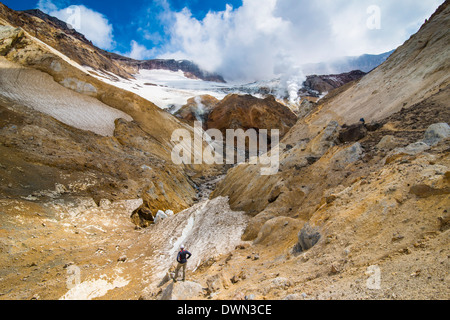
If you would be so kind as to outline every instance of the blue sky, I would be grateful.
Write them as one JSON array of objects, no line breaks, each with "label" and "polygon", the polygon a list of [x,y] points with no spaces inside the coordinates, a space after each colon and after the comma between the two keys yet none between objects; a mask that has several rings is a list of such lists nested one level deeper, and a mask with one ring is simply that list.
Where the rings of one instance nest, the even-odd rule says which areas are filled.
[{"label": "blue sky", "polygon": [[[163,1],[155,0],[151,1],[139,0],[130,0],[126,1],[120,0],[101,1],[91,0],[51,0],[50,2],[54,4],[60,9],[66,8],[72,5],[82,5],[103,15],[113,27],[114,47],[103,47],[103,49],[124,53],[130,52],[132,40],[150,49],[161,44],[164,39],[164,24],[160,23],[158,17],[166,8]],[[202,20],[209,11],[220,11],[225,10],[227,4],[237,7],[242,6],[242,0],[169,0],[167,3],[172,11],[180,11],[184,8],[189,8],[194,18]],[[47,1],[31,0],[0,0],[2,2],[13,10],[24,10],[38,8]],[[146,27],[147,33],[143,33],[142,27]],[[149,39],[148,33],[152,34],[155,36]]]},{"label": "blue sky", "polygon": [[301,73],[301,64],[329,61],[338,57],[383,53],[398,47],[420,28],[425,19],[429,17],[444,0],[239,0],[112,0],[108,1],[76,0],[0,0],[9,7],[16,10],[37,8],[71,24],[98,47],[137,59],[168,58],[193,60],[206,70],[219,72],[227,79],[256,80],[269,78],[289,70],[294,73]]}]

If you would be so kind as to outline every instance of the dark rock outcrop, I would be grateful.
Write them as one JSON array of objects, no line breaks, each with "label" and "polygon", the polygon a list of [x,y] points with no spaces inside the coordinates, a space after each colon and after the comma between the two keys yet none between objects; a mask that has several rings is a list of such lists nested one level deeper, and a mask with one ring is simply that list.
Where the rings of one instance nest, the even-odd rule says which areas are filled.
[{"label": "dark rock outcrop", "polygon": [[131,217],[130,217],[132,221],[135,225],[144,228],[146,228],[155,222],[151,211],[144,205],[143,205],[131,213]]},{"label": "dark rock outcrop", "polygon": [[366,136],[368,131],[364,124],[363,123],[359,123],[346,127],[345,127],[340,131],[339,136],[339,141],[343,143],[354,142],[358,141],[362,139]]},{"label": "dark rock outcrop", "polygon": [[321,235],[318,230],[319,229],[311,227],[307,222],[299,233],[298,238],[298,243],[294,246],[293,251],[294,253],[298,253],[306,251],[313,247],[313,246],[317,244],[321,237]]},{"label": "dark rock outcrop", "polygon": [[328,75],[309,75],[303,85],[304,86],[300,91],[300,95],[306,95],[317,96],[321,94],[325,93],[342,86],[348,83],[359,79],[363,77],[366,73],[359,70],[355,70],[347,73]]}]

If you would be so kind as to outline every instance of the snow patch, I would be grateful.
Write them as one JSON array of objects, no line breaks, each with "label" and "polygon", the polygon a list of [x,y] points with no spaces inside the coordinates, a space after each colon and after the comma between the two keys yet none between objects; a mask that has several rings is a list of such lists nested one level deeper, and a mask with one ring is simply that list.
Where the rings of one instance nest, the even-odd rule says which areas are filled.
[{"label": "snow patch", "polygon": [[155,252],[154,259],[146,261],[147,266],[146,268],[152,271],[149,277],[149,282],[154,285],[159,283],[167,274],[171,266],[176,264],[176,256],[182,243],[186,249],[193,254],[188,263],[188,270],[194,270],[203,262],[211,258],[225,254],[235,249],[235,247],[241,243],[241,237],[247,225],[248,219],[244,212],[234,212],[229,208],[228,198],[223,197],[219,197],[214,199],[201,202],[173,216],[170,216],[159,223],[148,228],[145,232],[148,232],[150,236],[149,243],[158,244]]},{"label": "snow patch", "polygon": [[58,300],[90,300],[101,297],[107,294],[107,292],[116,288],[121,288],[126,286],[130,281],[123,278],[119,276],[111,280],[106,275],[102,275],[99,279],[94,279],[86,281],[76,285],[72,288],[63,296]]},{"label": "snow patch", "polygon": [[[37,70],[25,68],[0,57],[0,95],[18,103],[51,116],[60,121],[66,124],[79,129],[93,132],[103,136],[113,136],[115,125],[115,119],[122,118],[128,121],[134,120],[129,115],[121,111],[108,106],[95,98],[78,93],[66,88],[55,82],[53,78],[47,74]],[[91,91],[95,89],[85,85],[75,83],[74,85],[82,91]],[[81,89],[76,86],[81,85]]]},{"label": "snow patch", "polygon": [[84,67],[91,72],[91,75],[106,83],[128,91],[132,92],[153,103],[162,109],[169,108],[175,106],[174,110],[186,104],[189,99],[195,96],[208,94],[222,100],[227,95],[223,90],[226,86],[218,83],[186,78],[181,71],[175,72],[164,70],[140,70],[138,74],[134,75],[135,79],[130,80],[118,77],[110,73],[93,69],[89,67]]}]

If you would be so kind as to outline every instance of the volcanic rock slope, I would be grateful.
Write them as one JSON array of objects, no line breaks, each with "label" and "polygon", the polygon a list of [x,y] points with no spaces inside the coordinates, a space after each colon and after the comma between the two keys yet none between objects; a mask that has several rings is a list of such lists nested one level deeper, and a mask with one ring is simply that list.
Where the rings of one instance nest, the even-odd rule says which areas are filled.
[{"label": "volcanic rock slope", "polygon": [[[425,25],[403,45],[397,49],[385,63],[358,81],[349,83],[329,93],[318,106],[297,122],[284,138],[281,145],[285,150],[281,156],[281,172],[310,165],[321,158],[325,153],[338,150],[339,133],[342,126],[358,123],[362,117],[368,125],[372,121],[380,122],[378,126],[368,126],[374,130],[386,122],[388,117],[397,112],[407,119],[409,111],[423,109],[423,116],[415,116],[416,126],[411,120],[399,125],[409,124],[411,131],[424,132],[426,124],[430,125],[429,120],[447,122],[446,116],[448,108],[446,101],[450,82],[449,35],[446,31],[450,23],[448,2],[445,2]],[[269,198],[270,191],[279,181],[281,176],[267,177],[258,177],[250,172],[256,168],[242,165],[233,169],[226,180],[222,181],[223,189],[215,194],[226,194],[222,192],[228,187],[232,206],[242,209],[251,202],[256,194]],[[255,184],[265,191],[261,194],[257,187],[249,186],[246,178],[246,189],[254,194],[244,194],[231,186],[233,182],[232,174],[248,172],[255,182],[259,180],[266,182]],[[431,113],[419,105],[432,100],[441,118],[433,118]],[[382,129],[396,131],[395,126],[387,123]],[[246,211],[260,212],[267,202],[262,202],[261,207]],[[239,201],[235,201],[232,192],[240,196]],[[440,104],[442,108],[438,108],[435,104]],[[267,186],[270,180],[272,187]]]},{"label": "volcanic rock slope", "polygon": [[[92,196],[98,204],[101,198],[116,200],[143,197],[146,205],[154,211],[161,209],[179,211],[193,205],[196,195],[195,184],[190,178],[198,173],[204,173],[210,169],[206,167],[183,167],[172,165],[171,151],[175,143],[171,141],[171,133],[177,129],[194,130],[166,112],[162,111],[152,103],[134,94],[107,84],[91,76],[84,67],[63,53],[38,39],[23,29],[11,25],[4,15],[13,13],[2,5],[0,20],[0,94],[2,119],[1,140],[4,150],[1,154],[2,160],[13,166],[16,160],[23,164],[17,173],[9,167],[3,170],[1,190],[4,195],[28,195],[41,192],[43,187],[54,188],[55,183],[61,183],[75,193]],[[47,43],[57,42],[61,33],[56,31],[48,36]],[[38,19],[38,24],[45,30],[53,28],[38,18],[27,16],[27,19]],[[73,47],[83,47],[83,42],[70,35]],[[18,14],[17,19],[22,18],[24,14]],[[41,174],[35,173],[38,166]],[[92,57],[96,57],[96,53],[92,51]]]},{"label": "volcanic rock slope", "polygon": [[[84,65],[96,66],[122,76],[126,76],[113,61],[98,62],[104,55],[87,46],[85,39],[74,33],[44,19],[13,11],[0,4],[0,199],[0,230],[1,234],[0,297],[8,299],[28,299],[31,292],[42,292],[36,296],[46,299],[58,299],[71,289],[66,283],[68,265],[85,261],[84,267],[93,263],[96,255],[104,252],[104,242],[115,243],[114,250],[118,250],[123,239],[116,232],[133,231],[136,226],[130,216],[138,208],[149,210],[154,217],[158,210],[177,213],[198,203],[199,190],[195,178],[218,174],[217,167],[173,165],[171,152],[175,144],[171,139],[172,132],[180,128],[193,133],[193,129],[148,101],[134,94],[107,84],[95,78],[85,69]],[[120,287],[128,281],[114,276],[119,271],[115,266],[103,275],[94,276],[65,298],[93,298],[103,296],[108,290]],[[35,276],[57,280],[51,285],[38,286]],[[37,266],[33,271],[34,275],[23,276],[30,265]],[[152,242],[148,238],[142,245],[143,253]],[[72,59],[76,54],[77,49],[84,51],[82,58]],[[38,26],[36,33],[26,31],[31,26]],[[43,232],[37,230],[38,225],[44,227]],[[29,262],[34,252],[34,262]],[[68,45],[61,39],[69,39]],[[35,219],[45,219],[38,223]],[[38,33],[44,41],[37,38]]]},{"label": "volcanic rock slope", "polygon": [[[232,210],[244,211],[252,217],[243,235],[243,240],[252,241],[253,247],[236,252],[223,267],[210,268],[208,275],[218,277],[229,272],[236,276],[234,284],[225,283],[216,292],[219,298],[245,297],[302,299],[329,298],[336,299],[349,298],[404,299],[427,298],[448,299],[450,293],[448,288],[449,252],[448,214],[450,204],[448,124],[450,120],[449,98],[450,56],[449,44],[450,8],[447,0],[419,31],[394,52],[387,61],[361,79],[330,92],[321,102],[294,126],[282,140],[279,174],[271,176],[261,176],[258,165],[240,165],[230,170],[214,191],[213,196],[229,196]],[[382,284],[375,289],[366,282],[374,279],[375,269]],[[441,137],[431,144],[426,137],[435,134]],[[342,134],[350,130],[360,130],[352,134]],[[307,242],[311,244],[304,249],[301,244]],[[361,118],[365,118],[365,125],[358,123]],[[435,133],[442,127],[441,135]]]},{"label": "volcanic rock slope", "polygon": [[89,66],[97,70],[104,70],[125,78],[130,78],[132,69],[127,69],[123,66],[105,56],[104,52],[96,47],[82,35],[65,23],[38,10],[20,11],[15,11],[0,3],[0,15],[4,24],[22,28],[32,36],[44,42],[53,48],[63,53],[72,60],[79,64]]}]

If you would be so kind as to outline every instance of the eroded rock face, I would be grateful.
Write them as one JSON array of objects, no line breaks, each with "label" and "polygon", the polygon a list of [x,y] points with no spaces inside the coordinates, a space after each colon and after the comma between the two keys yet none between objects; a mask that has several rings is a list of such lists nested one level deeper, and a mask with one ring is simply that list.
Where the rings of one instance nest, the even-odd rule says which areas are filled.
[{"label": "eroded rock face", "polygon": [[131,78],[130,71],[111,60],[106,56],[104,51],[96,47],[81,34],[74,29],[69,27],[66,23],[48,15],[39,10],[17,11],[12,10],[0,3],[0,17],[13,26],[22,28],[32,36],[37,38],[59,51],[63,53],[73,60],[82,65],[89,66],[96,69],[102,69],[125,78]]},{"label": "eroded rock face", "polygon": [[357,80],[363,77],[366,73],[359,70],[357,70],[350,72],[341,74],[327,75],[314,75],[308,76],[304,84],[304,85],[307,90],[311,90],[315,91],[320,94],[325,93],[342,86],[347,83]]},{"label": "eroded rock face", "polygon": [[329,122],[327,126],[315,137],[311,141],[308,145],[306,150],[310,152],[313,155],[320,157],[330,148],[334,146],[338,143],[339,132],[340,128],[338,122],[333,120]]},{"label": "eroded rock face", "polygon": [[131,218],[132,222],[137,226],[144,228],[146,228],[152,224],[154,223],[154,218],[151,211],[150,211],[145,204],[137,209],[132,213]]},{"label": "eroded rock face", "polygon": [[[336,143],[340,124],[355,116],[352,108],[344,112],[343,108],[354,101],[340,97],[329,101],[340,112],[330,112],[318,125],[313,123],[315,135],[293,135],[282,150],[282,166],[278,175],[266,177],[259,175],[259,168],[249,165],[237,166],[230,171],[213,199],[180,212],[194,192],[187,175],[168,161],[167,154],[170,145],[163,127],[178,128],[180,123],[118,90],[109,91],[95,83],[103,100],[120,107],[132,114],[134,121],[116,120],[114,136],[101,136],[66,125],[28,107],[0,96],[0,176],[1,206],[0,268],[8,276],[0,282],[1,297],[12,299],[75,297],[66,286],[68,266],[81,266],[86,298],[133,299],[141,295],[156,299],[162,297],[183,299],[204,298],[201,289],[207,287],[213,298],[224,299],[235,297],[265,299],[285,297],[305,291],[304,297],[319,299],[416,298],[446,299],[449,249],[448,240],[449,175],[450,159],[445,138],[434,146],[420,140],[430,123],[448,123],[448,88],[439,93],[433,110],[419,98],[416,110],[406,109],[350,147]],[[184,243],[193,254],[188,276],[192,283],[169,284],[162,290],[142,287],[159,284],[173,264],[180,243]],[[168,208],[169,201],[177,213],[145,230],[134,231],[129,214],[150,219],[154,208]],[[363,287],[368,275],[363,270],[369,264],[380,264],[384,283],[395,284],[395,294],[389,285],[370,292]],[[386,151],[375,148],[382,136],[393,135],[404,150],[389,162],[382,161]],[[62,72],[66,66],[60,60],[53,64],[53,72]],[[419,42],[425,56],[429,56],[426,42]],[[229,204],[234,208],[241,208],[255,218],[229,208]],[[377,93],[373,93],[372,106],[379,105]],[[245,240],[258,240],[244,245],[240,240],[244,233]],[[302,256],[291,256],[293,245]],[[118,202],[125,198],[134,199],[128,204]],[[393,79],[380,78],[375,82],[384,83]],[[146,206],[135,211],[143,199]],[[446,18],[450,12],[443,6]]]},{"label": "eroded rock face", "polygon": [[206,131],[207,127],[207,124],[210,113],[212,112],[219,102],[219,100],[209,95],[200,96],[191,98],[186,102],[188,103],[179,109],[174,115],[179,118],[187,121],[188,123],[193,124],[194,121],[199,121],[203,123],[203,127]]},{"label": "eroded rock face", "polygon": [[226,129],[276,129],[280,130],[280,135],[282,138],[297,121],[297,116],[287,107],[279,103],[271,96],[265,99],[261,99],[248,95],[243,96],[232,94],[224,98],[214,109],[208,118],[207,127],[221,130],[225,134]]},{"label": "eroded rock face", "polygon": [[[443,6],[433,22],[425,24],[419,32],[394,53],[384,64],[364,77],[356,84],[352,84],[323,99],[317,107],[315,112],[298,121],[280,143],[287,145],[280,156],[280,173],[273,177],[262,177],[257,175],[258,167],[244,165],[231,169],[212,196],[230,196],[230,204],[233,209],[245,211],[253,216],[246,233],[247,239],[254,239],[266,221],[277,216],[296,216],[307,221],[322,205],[325,210],[339,202],[339,196],[332,202],[319,203],[321,198],[327,199],[329,195],[317,191],[347,186],[364,177],[372,170],[381,170],[378,166],[390,165],[399,161],[408,161],[425,152],[431,153],[432,147],[423,141],[427,128],[434,123],[448,123],[449,116],[448,99],[448,78],[438,69],[447,70],[448,66],[441,57],[434,59],[429,55],[415,55],[421,50],[428,52],[439,52],[440,42],[449,35],[441,33],[442,25],[448,25],[449,6]],[[410,83],[411,76],[423,79],[419,70],[411,70],[411,64],[405,64],[405,59],[420,60],[429,60],[430,71],[425,79],[417,82]],[[357,123],[360,118],[365,118],[368,123],[377,122],[366,131],[360,124],[347,137],[341,136],[346,145],[339,141],[340,124]],[[270,193],[282,180],[288,189],[281,193]],[[388,99],[386,92],[379,90],[389,84],[389,94],[393,99]],[[384,136],[395,137],[389,141],[385,140],[376,148]],[[403,100],[398,98],[398,90],[406,93]],[[315,157],[315,161],[307,162],[311,157]],[[435,146],[442,146],[444,139]],[[425,42],[430,44],[424,47]],[[417,66],[423,66],[418,62]]]},{"label": "eroded rock face", "polygon": [[96,47],[92,42],[86,39],[84,35],[78,32],[65,22],[60,20],[45,13],[38,9],[22,11],[15,11],[10,9],[4,5],[0,3],[0,17],[4,19],[13,26],[22,28],[30,34],[51,46],[64,54],[81,65],[88,66],[98,70],[104,70],[126,79],[130,78],[141,69],[153,70],[154,69],[162,69],[176,72],[180,70],[189,78],[225,83],[223,77],[215,73],[207,72],[191,61],[184,60],[162,59],[156,59],[144,61],[140,61],[109,52]]},{"label": "eroded rock face", "polygon": [[24,31],[20,28],[16,28],[9,26],[0,26],[0,55],[3,56],[7,54],[24,36]]},{"label": "eroded rock face", "polygon": [[[193,204],[197,193],[184,167],[175,166],[171,160],[171,132],[180,128],[191,130],[188,126],[143,98],[105,83],[91,76],[78,62],[85,64],[83,58],[98,59],[97,51],[89,51],[86,57],[76,57],[76,53],[65,48],[66,42],[55,38],[57,26],[51,22],[22,13],[17,13],[0,4],[0,23],[21,24],[22,29],[7,25],[0,30],[2,40],[0,46],[3,56],[0,61],[1,69],[0,111],[4,116],[2,120],[3,126],[10,129],[0,131],[0,143],[10,149],[0,155],[0,161],[6,161],[8,157],[20,160],[23,173],[20,178],[23,183],[13,183],[19,177],[7,171],[0,174],[5,179],[11,184],[11,188],[0,188],[3,194],[39,198],[48,189],[54,189],[55,184],[66,186],[68,196],[90,196],[98,203],[104,198],[112,201],[139,197],[144,199],[152,212],[169,209],[179,212]],[[65,38],[73,50],[84,49],[90,44],[75,36]],[[36,40],[33,25],[38,22],[39,27],[35,31],[44,42]],[[203,171],[206,167],[189,169]],[[53,43],[60,52],[51,47]],[[20,156],[24,151],[28,157]]]}]

